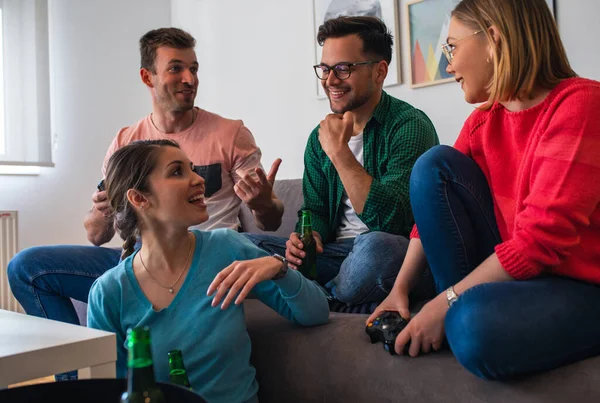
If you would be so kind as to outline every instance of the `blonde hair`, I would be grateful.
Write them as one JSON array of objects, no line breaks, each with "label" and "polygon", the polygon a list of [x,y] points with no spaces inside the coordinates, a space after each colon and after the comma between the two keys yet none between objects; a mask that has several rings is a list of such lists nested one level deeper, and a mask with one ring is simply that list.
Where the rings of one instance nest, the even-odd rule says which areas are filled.
[{"label": "blonde hair", "polygon": [[[493,63],[494,71],[493,77],[487,88],[489,95],[488,101],[482,108],[488,109],[493,103],[518,99],[532,98],[535,88],[552,89],[563,79],[577,76],[570,65],[554,19],[545,0],[462,0],[450,14],[463,24],[475,30],[483,30],[494,51]],[[499,30],[500,42],[497,46],[488,29],[493,25]]]}]

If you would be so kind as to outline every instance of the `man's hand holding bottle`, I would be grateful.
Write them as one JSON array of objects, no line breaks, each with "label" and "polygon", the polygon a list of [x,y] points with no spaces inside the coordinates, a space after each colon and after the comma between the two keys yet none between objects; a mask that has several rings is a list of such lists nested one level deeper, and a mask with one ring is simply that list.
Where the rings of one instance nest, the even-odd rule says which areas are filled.
[{"label": "man's hand holding bottle", "polygon": [[[302,260],[306,255],[303,242],[302,243],[299,233],[293,232],[290,237],[286,243],[286,249],[285,256],[289,263],[289,268],[296,269],[302,264]],[[316,252],[319,254],[323,252],[323,243],[320,235],[317,231],[312,231],[312,233],[316,243]]]}]

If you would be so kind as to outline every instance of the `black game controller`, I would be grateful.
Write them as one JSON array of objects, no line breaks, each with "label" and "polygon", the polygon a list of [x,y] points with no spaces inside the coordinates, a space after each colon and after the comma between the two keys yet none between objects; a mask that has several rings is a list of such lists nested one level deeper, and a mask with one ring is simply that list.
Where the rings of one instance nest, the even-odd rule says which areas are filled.
[{"label": "black game controller", "polygon": [[103,179],[98,183],[97,187],[98,191],[102,191],[106,190],[105,187],[105,180]]},{"label": "black game controller", "polygon": [[[365,331],[369,336],[372,343],[383,342],[384,348],[387,351],[392,355],[396,354],[394,347],[396,338],[401,331],[405,328],[408,323],[405,319],[401,317],[399,313],[394,311],[386,311],[367,324]],[[410,346],[410,342],[405,345],[403,352],[407,355]]]}]

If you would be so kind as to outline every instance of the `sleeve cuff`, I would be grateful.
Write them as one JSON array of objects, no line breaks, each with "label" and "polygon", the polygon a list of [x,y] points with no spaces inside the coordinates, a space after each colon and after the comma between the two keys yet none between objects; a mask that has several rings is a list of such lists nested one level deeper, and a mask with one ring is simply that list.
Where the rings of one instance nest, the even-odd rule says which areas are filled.
[{"label": "sleeve cuff", "polygon": [[279,288],[282,296],[287,299],[293,298],[297,296],[300,291],[302,287],[302,274],[297,271],[289,268],[286,275],[280,279],[276,280],[272,280]]},{"label": "sleeve cuff", "polygon": [[411,233],[410,234],[410,239],[416,238],[420,238],[420,237],[417,226],[415,224],[412,229]]},{"label": "sleeve cuff", "polygon": [[495,252],[499,261],[506,272],[512,277],[517,280],[524,280],[538,276],[543,271],[543,267],[539,266],[537,267],[527,260],[522,250],[518,248],[514,240],[509,240],[511,241],[503,242],[495,247]]},{"label": "sleeve cuff", "polygon": [[[385,200],[378,187],[378,182],[373,178],[367,197],[364,204],[362,213],[357,215],[370,229],[379,227],[381,223],[379,221],[377,213],[380,212],[383,203],[379,203],[379,206],[376,206],[375,200]],[[376,208],[379,207],[379,210]]]}]

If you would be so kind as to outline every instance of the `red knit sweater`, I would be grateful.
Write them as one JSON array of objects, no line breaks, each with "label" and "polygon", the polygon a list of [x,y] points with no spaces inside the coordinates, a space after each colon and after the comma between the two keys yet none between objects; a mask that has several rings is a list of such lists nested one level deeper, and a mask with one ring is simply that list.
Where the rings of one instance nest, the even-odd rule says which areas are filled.
[{"label": "red knit sweater", "polygon": [[[511,112],[496,102],[488,111],[475,110],[467,120],[454,147],[473,159],[483,171],[491,189],[498,228],[503,242],[496,246],[495,252],[504,269],[515,279],[527,279],[547,272],[600,284],[600,82],[579,78],[565,80],[555,87],[541,104],[523,111]],[[410,237],[418,237],[416,226]]]}]

